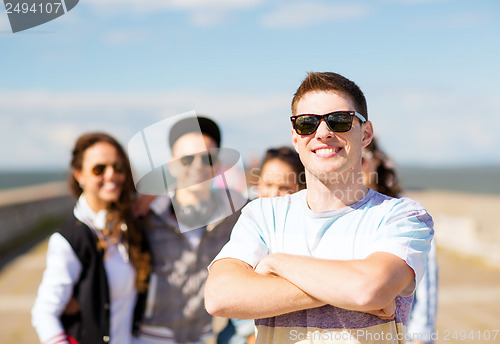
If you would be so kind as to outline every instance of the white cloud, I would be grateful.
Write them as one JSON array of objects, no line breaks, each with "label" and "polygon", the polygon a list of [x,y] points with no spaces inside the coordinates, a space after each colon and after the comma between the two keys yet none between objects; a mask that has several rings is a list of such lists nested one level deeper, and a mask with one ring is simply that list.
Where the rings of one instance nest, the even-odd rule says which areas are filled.
[{"label": "white cloud", "polygon": [[84,4],[100,14],[109,15],[127,14],[137,16],[153,13],[164,12],[170,12],[185,13],[190,23],[195,26],[202,27],[213,26],[221,23],[230,17],[231,12],[249,9],[259,6],[264,0],[166,0],[87,0]]},{"label": "white cloud", "polygon": [[[181,90],[147,93],[100,93],[50,92],[46,91],[4,92],[0,94],[0,167],[67,166],[71,148],[77,136],[88,131],[105,131],[117,137],[125,146],[135,133],[163,119],[191,110],[214,118],[220,125],[223,132],[223,146],[235,149],[241,152],[245,159],[255,154],[260,157],[266,148],[290,144],[289,104],[292,96],[283,92],[264,95],[232,92],[220,93]],[[400,86],[392,89],[365,90],[375,131],[382,145],[398,164],[429,165],[445,165],[479,163],[500,163],[500,155],[497,151],[500,141],[497,130],[500,126],[500,106],[494,94],[467,94],[455,90],[425,89]]]},{"label": "white cloud", "polygon": [[456,0],[385,0],[385,2],[392,3],[398,3],[412,5],[426,4],[439,3],[443,3],[455,1]]},{"label": "white cloud", "polygon": [[142,29],[120,29],[116,30],[112,30],[104,34],[103,41],[108,44],[118,46],[116,45],[121,45],[138,42],[142,41],[149,36],[148,30]]},{"label": "white cloud", "polygon": [[256,6],[263,2],[260,0],[180,0],[96,0],[86,0],[85,3],[93,7],[98,11],[113,12],[118,13],[122,12],[147,13],[161,11],[177,10],[196,11],[205,10],[230,11],[251,8]]},{"label": "white cloud", "polygon": [[190,19],[192,23],[196,26],[201,27],[207,27],[216,25],[224,21],[227,16],[226,12],[212,11],[198,11],[190,14]]},{"label": "white cloud", "polygon": [[340,20],[347,20],[364,17],[369,11],[369,6],[361,4],[351,4],[347,3],[341,4],[337,3],[315,2],[297,2],[293,3],[284,3],[273,12],[263,16],[261,21],[264,26],[269,27],[306,27],[323,21]]},{"label": "white cloud", "polygon": [[[115,136],[124,145],[138,131],[165,118],[191,110],[207,115],[218,121],[224,134],[223,142],[226,147],[237,149],[245,156],[257,146],[263,150],[267,145],[289,141],[288,106],[290,95],[274,94],[263,96],[233,93],[214,94],[186,91],[150,93],[146,94],[130,93],[88,93],[25,91],[27,92],[4,92],[0,94],[0,112],[2,116],[0,123],[0,154],[1,168],[10,167],[42,167],[49,166],[66,167],[70,151],[77,136],[88,131],[105,131]],[[279,133],[273,132],[276,127],[284,127]]]},{"label": "white cloud", "polygon": [[461,12],[441,14],[432,14],[414,19],[413,24],[415,27],[422,28],[429,30],[445,29],[452,30],[466,28],[477,27],[492,22],[496,19],[492,13],[477,11],[469,11],[467,12]]},{"label": "white cloud", "polygon": [[500,138],[495,131],[500,125],[500,105],[493,103],[495,96],[483,94],[473,94],[447,90],[431,89],[401,88],[381,90],[372,95],[369,101],[371,112],[371,117],[374,122],[375,132],[389,155],[393,156],[396,161],[402,164],[439,165],[486,163],[500,164],[500,155],[495,150],[500,144]]},{"label": "white cloud", "polygon": [[[167,2],[172,8],[187,9],[220,9],[228,10],[248,8],[254,7],[262,2],[262,0],[171,0]],[[149,1],[156,2],[165,2],[161,0],[156,1],[154,0]]]}]

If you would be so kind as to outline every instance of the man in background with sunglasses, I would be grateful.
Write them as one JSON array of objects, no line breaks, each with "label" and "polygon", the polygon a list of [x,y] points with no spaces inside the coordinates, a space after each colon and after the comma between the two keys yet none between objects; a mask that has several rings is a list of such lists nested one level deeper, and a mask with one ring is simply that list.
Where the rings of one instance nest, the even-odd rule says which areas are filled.
[{"label": "man in background with sunglasses", "polygon": [[257,343],[391,343],[405,341],[405,332],[415,288],[422,276],[433,233],[433,222],[426,210],[412,200],[390,198],[367,188],[362,182],[361,169],[362,148],[369,144],[373,136],[372,124],[368,120],[366,101],[362,92],[356,84],[342,76],[334,73],[309,73],[298,89],[292,102],[292,141],[305,167],[307,189],[294,194],[276,198],[255,200],[244,208],[229,241],[212,263],[205,291],[206,308],[213,315],[255,319],[258,330]]},{"label": "man in background with sunglasses", "polygon": [[[182,119],[171,127],[168,140],[172,155],[168,165],[168,171],[176,180],[174,194],[170,196],[157,196],[152,202],[146,218],[146,231],[152,254],[153,266],[143,318],[134,344],[146,344],[153,343],[176,344],[184,343],[201,344],[212,335],[212,316],[207,313],[204,307],[204,285],[208,274],[207,266],[229,239],[231,232],[240,212],[230,207],[238,202],[234,198],[239,195],[232,190],[211,188],[220,164],[219,160],[221,135],[218,125],[209,118],[196,116]],[[249,325],[250,330],[248,335],[253,334],[253,324]],[[239,204],[244,204],[245,200],[239,200]]]}]

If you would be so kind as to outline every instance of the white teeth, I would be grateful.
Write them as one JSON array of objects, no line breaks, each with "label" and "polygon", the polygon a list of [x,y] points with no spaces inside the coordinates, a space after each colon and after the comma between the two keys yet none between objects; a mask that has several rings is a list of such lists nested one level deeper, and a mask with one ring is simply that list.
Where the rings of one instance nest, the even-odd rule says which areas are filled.
[{"label": "white teeth", "polygon": [[341,149],[339,148],[324,148],[322,149],[315,150],[316,154],[322,155],[331,154],[339,151]]},{"label": "white teeth", "polygon": [[115,183],[107,182],[109,183],[105,183],[103,186],[103,188],[108,189],[113,189],[117,188],[117,184]]}]

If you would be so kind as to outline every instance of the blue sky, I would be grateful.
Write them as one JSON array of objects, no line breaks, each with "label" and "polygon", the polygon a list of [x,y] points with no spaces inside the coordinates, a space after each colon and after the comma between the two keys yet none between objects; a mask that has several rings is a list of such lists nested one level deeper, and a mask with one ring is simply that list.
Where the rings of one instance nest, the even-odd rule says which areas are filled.
[{"label": "blue sky", "polygon": [[239,150],[245,159],[260,156],[267,147],[290,144],[289,105],[294,92],[308,71],[335,71],[355,81],[365,92],[371,119],[382,146],[399,165],[446,166],[500,165],[500,136],[497,132],[500,126],[500,3],[496,0],[355,0],[351,1],[239,0],[82,0],[71,12],[46,24],[15,34],[11,32],[5,8],[0,7],[0,168],[66,168],[74,139],[84,131],[103,130],[115,135],[125,146],[136,132],[160,120],[191,110],[211,116],[222,125],[224,146]]}]

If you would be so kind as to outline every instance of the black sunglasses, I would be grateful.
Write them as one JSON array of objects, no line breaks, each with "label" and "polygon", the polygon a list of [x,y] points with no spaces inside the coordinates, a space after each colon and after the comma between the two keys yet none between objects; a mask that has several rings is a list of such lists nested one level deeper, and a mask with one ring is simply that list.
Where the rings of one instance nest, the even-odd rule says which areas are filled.
[{"label": "black sunglasses", "polygon": [[196,156],[200,156],[203,165],[206,166],[213,166],[218,158],[214,155],[210,154],[198,154],[196,155],[188,155],[184,156],[179,159],[182,165],[185,166],[190,166],[193,162]]},{"label": "black sunglasses", "polygon": [[113,169],[114,173],[124,173],[125,171],[125,167],[123,163],[115,163],[111,164],[97,164],[93,166],[91,171],[94,176],[100,176],[104,174],[107,168],[107,167],[111,167]]},{"label": "black sunglasses", "polygon": [[322,119],[324,120],[331,131],[336,132],[346,132],[351,129],[353,120],[355,116],[359,118],[362,123],[366,122],[366,119],[360,114],[354,111],[336,111],[324,115],[310,114],[303,114],[295,115],[290,117],[293,128],[298,135],[309,135],[314,133],[317,129]]}]

